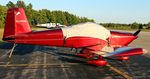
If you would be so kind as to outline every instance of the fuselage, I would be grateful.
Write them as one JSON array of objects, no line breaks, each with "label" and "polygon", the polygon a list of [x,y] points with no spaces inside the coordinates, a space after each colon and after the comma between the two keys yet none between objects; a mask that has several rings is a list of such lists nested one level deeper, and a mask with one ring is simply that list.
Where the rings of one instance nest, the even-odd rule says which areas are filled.
[{"label": "fuselage", "polygon": [[[89,49],[98,50],[102,49],[103,47],[109,44],[110,46],[115,48],[116,47],[121,47],[126,46],[135,39],[137,38],[137,36],[133,36],[131,33],[127,33],[112,31],[110,31],[111,36],[107,38],[107,40],[99,39],[99,38],[84,36],[74,36],[67,38],[65,37],[67,36],[64,36],[62,29],[58,29],[54,30],[49,30],[41,31],[37,31],[26,33],[19,34],[10,36],[9,38],[5,38],[2,40],[5,40],[9,42],[17,43],[22,44],[26,44],[41,45],[54,46],[61,47],[65,46],[63,47],[80,48],[89,47]],[[108,38],[109,40],[108,42]]]}]

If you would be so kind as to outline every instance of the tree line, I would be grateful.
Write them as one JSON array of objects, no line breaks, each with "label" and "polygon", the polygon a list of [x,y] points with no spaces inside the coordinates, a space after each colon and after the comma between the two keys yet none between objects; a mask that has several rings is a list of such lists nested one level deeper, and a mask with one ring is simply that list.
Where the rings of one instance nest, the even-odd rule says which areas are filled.
[{"label": "tree line", "polygon": [[44,23],[59,23],[67,26],[83,22],[94,22],[94,20],[93,19],[89,19],[85,17],[80,17],[70,13],[66,11],[59,11],[61,10],[51,11],[47,9],[38,10],[34,10],[33,8],[33,5],[31,3],[27,4],[24,3],[26,2],[18,0],[16,4],[10,1],[5,5],[7,6],[4,6],[0,5],[0,27],[4,27],[6,14],[8,9],[14,7],[19,7],[24,8],[25,12],[26,15],[31,26],[34,26],[39,23],[39,24]]},{"label": "tree line", "polygon": [[140,29],[138,28],[143,29],[150,29],[150,22],[146,24],[143,24],[135,22],[131,24],[126,24],[112,23],[100,23],[100,25],[104,25],[102,26],[113,29],[122,29],[126,30],[133,29]]},{"label": "tree line", "polygon": [[[51,11],[47,9],[35,10],[33,9],[33,5],[31,3],[27,4],[26,5],[24,1],[22,1],[18,0],[16,4],[10,1],[4,6],[0,5],[0,28],[3,28],[5,23],[5,19],[8,8],[17,7],[19,7],[24,8],[26,15],[31,26],[34,26],[39,23],[39,24],[44,23],[58,23],[68,26],[75,24],[77,24],[83,22],[94,22],[94,20],[93,19],[89,19],[85,17],[80,17],[65,11],[55,10],[57,11]],[[150,29],[150,22],[146,24],[142,24],[135,22],[131,24],[126,24],[110,23],[99,23],[102,25],[108,28],[123,29],[136,29],[141,28]]]}]

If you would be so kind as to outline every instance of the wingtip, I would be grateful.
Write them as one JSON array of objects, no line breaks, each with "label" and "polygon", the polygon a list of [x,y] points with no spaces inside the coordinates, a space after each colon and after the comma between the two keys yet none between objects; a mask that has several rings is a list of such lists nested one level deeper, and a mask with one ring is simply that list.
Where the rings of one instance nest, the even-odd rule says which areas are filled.
[{"label": "wingtip", "polygon": [[144,49],[143,50],[143,54],[147,54],[148,52],[148,50]]}]

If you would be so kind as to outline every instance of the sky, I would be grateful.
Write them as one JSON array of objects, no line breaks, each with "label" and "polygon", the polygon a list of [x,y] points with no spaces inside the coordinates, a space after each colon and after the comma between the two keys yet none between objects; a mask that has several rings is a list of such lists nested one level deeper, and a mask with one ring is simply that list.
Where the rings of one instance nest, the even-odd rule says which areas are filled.
[{"label": "sky", "polygon": [[[135,22],[142,23],[146,23],[150,22],[150,0],[22,0],[27,4],[31,3],[33,5],[33,9],[39,10],[42,9],[56,10],[69,11],[67,12],[72,13],[78,16],[87,17],[91,19],[93,19],[98,23],[131,23]],[[4,0],[0,0],[0,4],[2,5],[6,5],[10,0]],[[16,0],[12,0],[11,1],[15,3],[18,1]]]}]

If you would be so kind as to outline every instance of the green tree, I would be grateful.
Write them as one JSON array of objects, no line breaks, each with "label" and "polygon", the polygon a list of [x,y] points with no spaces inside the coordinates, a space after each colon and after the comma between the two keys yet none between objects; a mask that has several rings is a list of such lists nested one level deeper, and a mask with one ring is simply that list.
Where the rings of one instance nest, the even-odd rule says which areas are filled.
[{"label": "green tree", "polygon": [[16,7],[22,8],[26,9],[26,5],[25,5],[24,1],[18,0],[16,4]]},{"label": "green tree", "polygon": [[139,24],[135,22],[131,24],[131,28],[134,29],[138,29],[139,28]]},{"label": "green tree", "polygon": [[5,5],[9,8],[15,7],[15,4],[13,2],[10,1]]},{"label": "green tree", "polygon": [[52,11],[49,17],[51,18],[50,21],[50,22],[55,23],[56,23],[56,17],[54,13]]},{"label": "green tree", "polygon": [[[33,15],[34,17],[32,6],[32,4],[30,3],[26,6],[25,11],[26,15],[30,24],[32,25],[35,23],[31,22],[33,21]],[[32,23],[33,23],[33,24],[32,24]]]},{"label": "green tree", "polygon": [[150,29],[150,22],[146,24],[146,29]]},{"label": "green tree", "polygon": [[6,6],[1,6],[0,4],[0,28],[4,27],[6,14],[7,8]]}]

